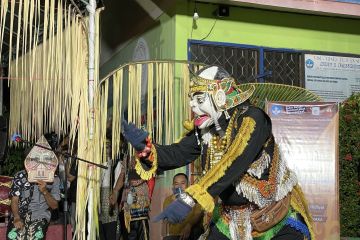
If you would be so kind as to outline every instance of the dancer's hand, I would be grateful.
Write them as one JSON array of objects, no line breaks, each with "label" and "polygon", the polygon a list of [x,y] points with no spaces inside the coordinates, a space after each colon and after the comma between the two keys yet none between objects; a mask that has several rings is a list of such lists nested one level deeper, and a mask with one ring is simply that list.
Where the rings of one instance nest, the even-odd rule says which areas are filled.
[{"label": "dancer's hand", "polygon": [[182,222],[192,210],[192,207],[191,207],[185,203],[180,200],[176,199],[178,200],[173,201],[164,211],[155,217],[153,221],[157,222],[161,220],[166,220],[170,223],[173,224]]},{"label": "dancer's hand", "polygon": [[145,141],[149,134],[149,133],[143,130],[136,127],[135,124],[126,122],[124,119],[122,122],[123,134],[124,138],[134,147],[136,151],[143,151],[145,148]]}]

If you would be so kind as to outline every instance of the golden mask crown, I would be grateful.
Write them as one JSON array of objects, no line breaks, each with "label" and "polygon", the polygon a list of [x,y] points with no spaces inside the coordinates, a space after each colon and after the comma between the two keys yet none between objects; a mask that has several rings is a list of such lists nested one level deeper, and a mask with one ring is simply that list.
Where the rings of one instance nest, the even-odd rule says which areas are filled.
[{"label": "golden mask crown", "polygon": [[235,80],[232,78],[225,78],[221,80],[212,80],[203,78],[199,76],[198,76],[191,78],[190,85],[190,95],[191,93],[200,92],[212,92],[217,90],[222,89],[226,91],[234,85],[235,85]]},{"label": "golden mask crown", "polygon": [[223,111],[234,107],[244,102],[251,97],[256,87],[252,87],[246,91],[242,92],[236,84],[234,78],[224,78],[221,80],[212,80],[203,78],[199,76],[195,76],[191,78],[190,85],[190,95],[191,95],[197,92],[205,92],[209,93],[213,100],[215,104],[218,111]]}]

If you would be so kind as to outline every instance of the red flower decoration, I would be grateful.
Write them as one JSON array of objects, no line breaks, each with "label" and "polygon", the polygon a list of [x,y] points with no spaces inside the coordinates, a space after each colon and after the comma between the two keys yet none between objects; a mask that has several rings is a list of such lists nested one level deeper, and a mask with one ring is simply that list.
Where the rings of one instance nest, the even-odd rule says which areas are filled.
[{"label": "red flower decoration", "polygon": [[344,159],[348,161],[352,161],[352,156],[349,152],[348,155],[347,153]]}]

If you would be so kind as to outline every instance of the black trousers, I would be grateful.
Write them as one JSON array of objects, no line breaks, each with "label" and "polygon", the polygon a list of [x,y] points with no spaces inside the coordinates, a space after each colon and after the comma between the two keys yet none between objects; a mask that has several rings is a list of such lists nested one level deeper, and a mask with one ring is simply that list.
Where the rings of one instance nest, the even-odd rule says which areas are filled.
[{"label": "black trousers", "polygon": [[117,221],[113,221],[115,222],[104,223],[104,224],[100,222],[99,227],[99,234],[100,240],[119,240],[120,238],[120,230]]},{"label": "black trousers", "polygon": [[[279,233],[270,240],[302,240],[304,239],[304,235],[300,232],[293,228],[287,225],[286,225],[278,232]],[[210,228],[210,233],[208,239],[209,240],[229,240],[228,238],[219,231],[215,225],[212,225]]]},{"label": "black trousers", "polygon": [[128,237],[124,236],[124,239],[131,240],[149,240],[149,224],[148,219],[144,219],[140,220],[130,221],[130,231],[127,235],[127,236]]}]

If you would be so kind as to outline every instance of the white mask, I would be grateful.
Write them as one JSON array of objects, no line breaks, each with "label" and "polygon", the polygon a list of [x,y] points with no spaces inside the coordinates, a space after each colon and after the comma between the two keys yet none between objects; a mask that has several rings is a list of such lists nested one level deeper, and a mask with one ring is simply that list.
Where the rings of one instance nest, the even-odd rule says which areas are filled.
[{"label": "white mask", "polygon": [[190,96],[190,106],[192,110],[195,115],[195,118],[194,125],[200,129],[204,129],[208,127],[209,127],[215,123],[216,122],[214,121],[219,119],[222,113],[217,111],[216,110],[214,106],[208,93],[195,93]]}]

